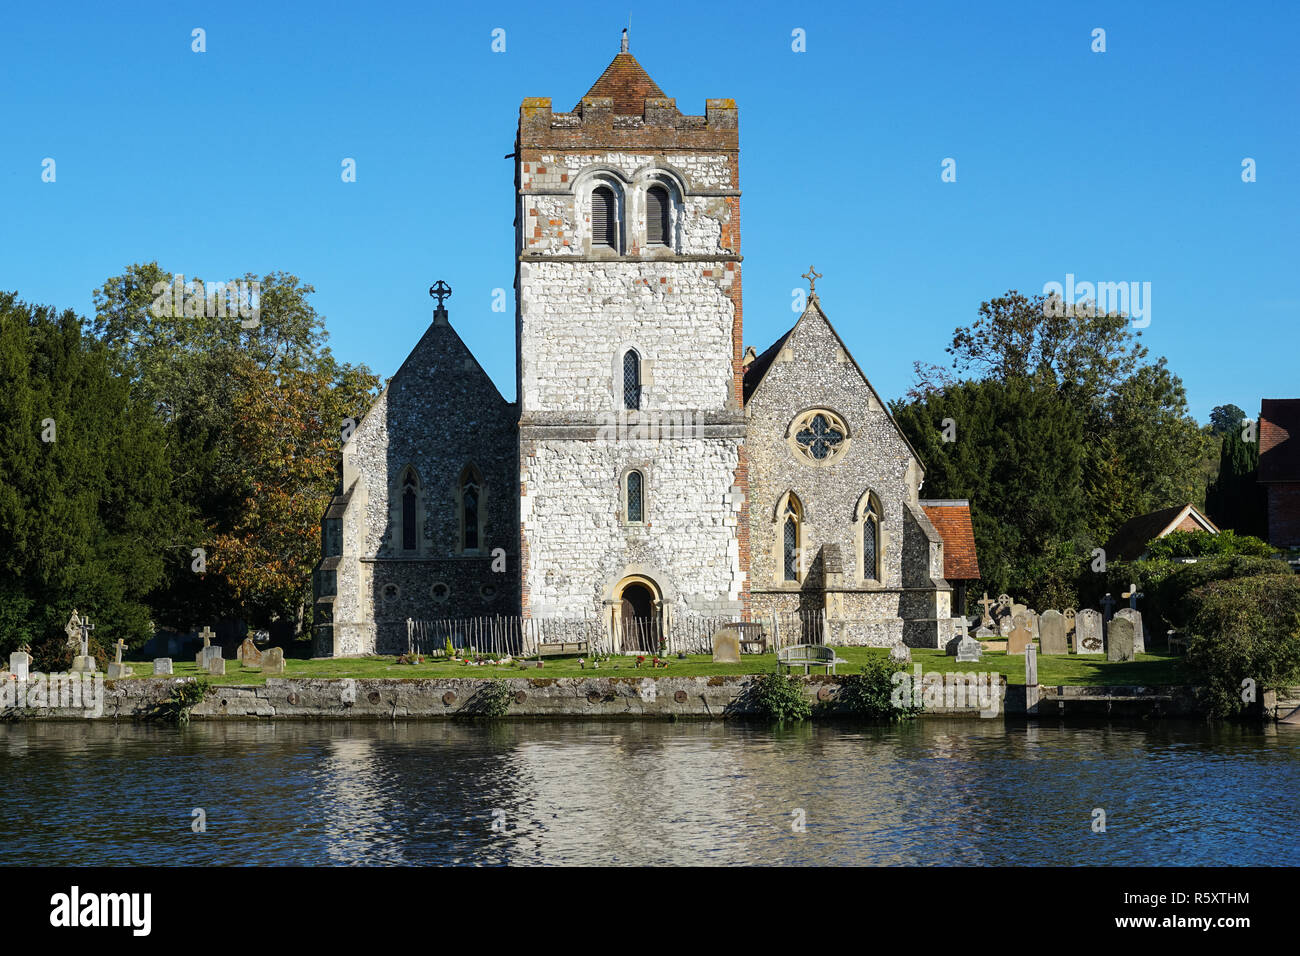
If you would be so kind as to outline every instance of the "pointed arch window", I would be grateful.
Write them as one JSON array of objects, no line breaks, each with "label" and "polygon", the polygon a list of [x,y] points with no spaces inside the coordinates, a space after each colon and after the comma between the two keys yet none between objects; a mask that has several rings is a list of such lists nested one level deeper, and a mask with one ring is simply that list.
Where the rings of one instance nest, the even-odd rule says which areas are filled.
[{"label": "pointed arch window", "polygon": [[481,473],[473,464],[467,464],[461,473],[456,492],[461,553],[476,553],[482,548],[485,531],[485,504],[486,492]]},{"label": "pointed arch window", "polygon": [[464,529],[464,546],[466,550],[476,550],[479,546],[478,536],[479,508],[479,487],[472,482],[468,482],[462,489],[462,502]]},{"label": "pointed arch window", "polygon": [[634,349],[628,349],[623,356],[623,388],[624,408],[628,410],[639,410],[641,406],[641,362],[640,357]]},{"label": "pointed arch window", "polygon": [[617,200],[613,190],[607,186],[601,185],[593,189],[591,196],[591,221],[593,245],[614,248],[618,246],[618,223]]},{"label": "pointed arch window", "polygon": [[418,476],[413,468],[408,467],[403,475],[401,494],[401,527],[403,551],[414,551],[418,549],[419,511],[419,481]]},{"label": "pointed arch window", "polygon": [[644,519],[644,477],[642,472],[638,470],[632,470],[627,473],[625,480],[625,508],[626,520],[630,523],[642,523]]},{"label": "pointed arch window", "polygon": [[647,243],[654,245],[669,245],[671,232],[670,221],[671,202],[667,189],[662,186],[652,186],[646,193]]},{"label": "pointed arch window", "polygon": [[856,520],[858,524],[860,569],[862,579],[879,581],[882,577],[882,516],[880,500],[868,490],[860,499],[857,511]]},{"label": "pointed arch window", "polygon": [[791,492],[784,497],[778,512],[779,530],[780,580],[789,583],[797,583],[801,578],[800,555],[802,543],[802,509],[798,498]]}]

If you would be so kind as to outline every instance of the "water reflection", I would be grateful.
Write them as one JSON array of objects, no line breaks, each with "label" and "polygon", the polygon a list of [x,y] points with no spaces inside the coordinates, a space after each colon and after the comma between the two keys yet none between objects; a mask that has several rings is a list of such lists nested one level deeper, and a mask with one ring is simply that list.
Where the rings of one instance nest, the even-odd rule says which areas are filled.
[{"label": "water reflection", "polygon": [[[1136,726],[929,720],[898,726],[807,725],[781,730],[725,723],[598,722],[463,724],[197,723],[182,729],[119,724],[7,724],[0,727],[1,864],[60,863],[231,865],[322,864],[400,865],[595,864],[1201,864],[1300,864],[1294,833],[1300,828],[1300,732],[1168,722]],[[207,813],[207,833],[191,832],[191,811],[200,806]],[[1094,807],[1106,811],[1106,833],[1091,830]]]}]

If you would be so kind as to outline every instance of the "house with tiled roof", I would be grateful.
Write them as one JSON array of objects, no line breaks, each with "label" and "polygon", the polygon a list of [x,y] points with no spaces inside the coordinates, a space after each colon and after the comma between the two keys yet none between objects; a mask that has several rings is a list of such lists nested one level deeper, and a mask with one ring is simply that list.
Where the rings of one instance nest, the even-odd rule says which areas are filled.
[{"label": "house with tiled roof", "polygon": [[1264,399],[1261,404],[1259,427],[1260,452],[1258,481],[1266,489],[1268,541],[1278,548],[1300,547],[1300,399]]},{"label": "house with tiled roof", "polygon": [[1131,518],[1116,530],[1104,547],[1107,561],[1130,561],[1142,558],[1146,553],[1150,543],[1177,530],[1188,531],[1205,531],[1216,535],[1220,530],[1208,517],[1192,504],[1169,507]]}]

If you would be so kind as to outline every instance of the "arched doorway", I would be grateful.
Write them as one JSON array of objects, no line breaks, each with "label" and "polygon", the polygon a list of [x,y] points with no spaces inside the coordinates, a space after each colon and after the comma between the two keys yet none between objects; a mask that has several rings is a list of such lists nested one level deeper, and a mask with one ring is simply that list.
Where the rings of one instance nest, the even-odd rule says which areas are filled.
[{"label": "arched doorway", "polygon": [[653,582],[639,576],[633,576],[619,583],[615,598],[616,624],[621,652],[658,654],[662,633],[662,620],[659,593]]}]

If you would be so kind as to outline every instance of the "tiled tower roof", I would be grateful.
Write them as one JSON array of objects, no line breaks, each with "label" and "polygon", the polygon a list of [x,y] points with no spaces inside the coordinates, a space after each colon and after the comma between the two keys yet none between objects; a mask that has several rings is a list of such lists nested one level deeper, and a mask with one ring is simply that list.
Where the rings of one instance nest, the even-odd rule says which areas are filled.
[{"label": "tiled tower roof", "polygon": [[[649,98],[661,98],[666,95],[649,76],[634,57],[629,52],[620,52],[614,59],[584,97],[613,97],[613,111],[615,115],[642,115],[644,108],[644,99]],[[576,113],[581,106],[581,102],[575,108]]]}]

